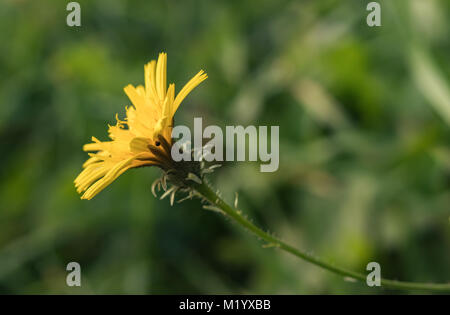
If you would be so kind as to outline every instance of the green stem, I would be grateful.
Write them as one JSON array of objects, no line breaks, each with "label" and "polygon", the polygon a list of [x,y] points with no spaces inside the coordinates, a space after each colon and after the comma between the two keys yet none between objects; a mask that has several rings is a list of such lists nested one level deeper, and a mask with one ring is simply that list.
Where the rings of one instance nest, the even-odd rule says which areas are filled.
[{"label": "green stem", "polygon": [[[247,229],[270,245],[281,249],[308,262],[339,275],[364,282],[366,282],[366,274],[360,273],[335,266],[301,250],[295,248],[267,233],[255,225],[243,216],[240,211],[238,211],[230,206],[219,197],[206,183],[194,185],[195,190],[200,194],[214,206],[220,209],[237,223]],[[413,282],[407,282],[385,279],[381,279],[381,285],[385,287],[394,289],[415,290],[450,292],[450,284],[419,283]]]}]

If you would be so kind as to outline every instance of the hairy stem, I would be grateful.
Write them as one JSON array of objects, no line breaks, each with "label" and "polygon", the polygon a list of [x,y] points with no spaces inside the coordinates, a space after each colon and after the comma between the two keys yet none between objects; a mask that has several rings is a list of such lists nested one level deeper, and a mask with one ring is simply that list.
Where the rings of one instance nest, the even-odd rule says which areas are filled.
[{"label": "hairy stem", "polygon": [[[219,208],[226,215],[233,219],[236,223],[245,228],[261,239],[265,241],[271,246],[276,247],[315,265],[339,275],[364,282],[366,281],[366,274],[360,273],[333,265],[305,252],[295,248],[273,236],[267,233],[255,225],[243,216],[238,210],[231,207],[225,202],[206,184],[202,183],[203,184],[195,184],[193,188],[215,207]],[[446,284],[407,282],[385,279],[381,279],[381,285],[387,288],[409,290],[437,291],[444,292],[450,292],[450,283]]]}]

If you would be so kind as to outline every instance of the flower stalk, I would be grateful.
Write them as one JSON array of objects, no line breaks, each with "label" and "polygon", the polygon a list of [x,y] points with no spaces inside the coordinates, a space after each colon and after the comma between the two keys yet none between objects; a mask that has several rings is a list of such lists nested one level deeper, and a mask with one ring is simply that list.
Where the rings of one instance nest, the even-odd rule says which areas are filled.
[{"label": "flower stalk", "polygon": [[[195,183],[191,186],[194,190],[210,203],[210,207],[215,208],[232,219],[240,226],[248,230],[256,236],[267,243],[267,247],[275,247],[280,249],[317,266],[341,276],[347,278],[364,282],[366,281],[366,275],[362,273],[357,272],[333,265],[317,257],[296,248],[269,234],[255,225],[242,215],[240,211],[234,208],[229,205],[203,181],[202,183]],[[386,279],[381,279],[381,287],[392,289],[429,291],[444,292],[450,292],[450,283],[446,284],[408,282]]]}]

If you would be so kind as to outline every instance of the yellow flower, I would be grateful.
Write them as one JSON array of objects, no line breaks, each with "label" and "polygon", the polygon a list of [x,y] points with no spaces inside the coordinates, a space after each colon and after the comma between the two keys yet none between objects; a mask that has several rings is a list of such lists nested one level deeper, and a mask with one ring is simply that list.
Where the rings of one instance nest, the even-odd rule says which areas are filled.
[{"label": "yellow flower", "polygon": [[126,118],[123,122],[116,117],[117,122],[115,126],[109,126],[108,134],[112,141],[101,142],[92,136],[93,143],[85,144],[83,150],[96,153],[89,153],[90,158],[82,165],[84,169],[74,181],[78,193],[84,192],[81,199],[91,199],[123,173],[129,169],[138,167],[155,165],[162,166],[170,159],[170,148],[172,144],[171,134],[173,125],[173,116],[184,98],[198,85],[208,77],[201,69],[181,90],[175,98],[175,87],[173,83],[166,87],[167,53],[160,53],[157,62],[153,60],[144,66],[145,78],[145,88],[141,85],[136,87],[129,85],[123,89],[131,101],[132,106],[126,108]]}]

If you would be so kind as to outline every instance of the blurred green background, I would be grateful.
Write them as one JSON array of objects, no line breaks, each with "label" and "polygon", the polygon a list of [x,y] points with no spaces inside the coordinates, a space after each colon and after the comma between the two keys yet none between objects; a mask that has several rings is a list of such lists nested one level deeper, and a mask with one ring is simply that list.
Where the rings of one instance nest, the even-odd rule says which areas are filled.
[{"label": "blurred green background", "polygon": [[[1,171],[0,182],[0,293],[161,293],[242,293],[265,294],[352,293],[399,293],[350,282],[274,249],[264,249],[254,237],[221,216],[201,209],[198,199],[170,207],[168,200],[155,200],[149,186],[161,173],[152,167],[129,171],[91,201],[80,200],[72,183],[87,155],[80,149],[93,135],[106,141],[108,123],[113,125],[115,113],[124,118],[124,106],[130,104],[122,89],[126,84],[143,84],[143,65],[162,51],[168,52],[168,78],[178,89],[200,69],[205,69],[210,77],[185,100],[176,116],[176,122],[191,125],[194,117],[203,117],[205,125],[280,125],[280,169],[274,173],[259,173],[259,163],[227,163],[210,178],[226,200],[232,202],[236,191],[240,194],[240,208],[258,224],[290,243],[346,267],[362,272],[370,261],[380,262],[383,277],[412,281],[448,282],[450,278],[450,82],[449,0],[382,0],[382,27],[367,27],[367,1],[357,0],[286,1],[282,0],[236,1],[136,1],[114,0],[80,1],[82,27],[66,26],[66,1],[0,1],[0,102]],[[73,260],[81,264],[82,287],[66,287],[66,265]]]}]

